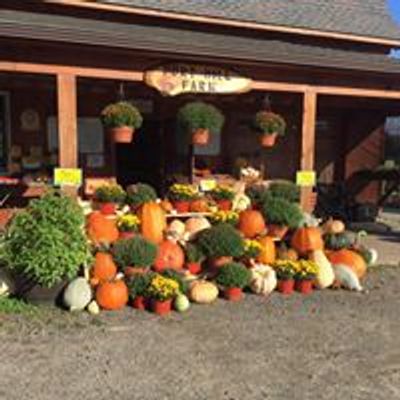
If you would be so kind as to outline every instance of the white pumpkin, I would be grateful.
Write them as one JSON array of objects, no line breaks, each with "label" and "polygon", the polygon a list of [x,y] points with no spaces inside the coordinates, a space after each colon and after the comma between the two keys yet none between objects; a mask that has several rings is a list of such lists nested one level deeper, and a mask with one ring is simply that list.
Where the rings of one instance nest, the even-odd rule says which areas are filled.
[{"label": "white pumpkin", "polygon": [[15,293],[15,284],[13,279],[11,275],[8,271],[3,268],[1,269],[0,270],[0,297],[6,297],[10,295]]},{"label": "white pumpkin", "polygon": [[277,278],[275,270],[269,266],[261,264],[256,264],[251,270],[251,279],[250,288],[254,293],[266,296],[273,292],[277,285]]},{"label": "white pumpkin", "polygon": [[207,229],[211,227],[211,225],[207,218],[203,217],[192,217],[187,220],[185,224],[186,239],[189,240],[193,238],[196,234],[203,230]]},{"label": "white pumpkin", "polygon": [[100,312],[100,308],[96,301],[94,300],[92,300],[87,307],[87,311],[91,314],[94,315],[98,315]]},{"label": "white pumpkin", "polygon": [[169,225],[167,229],[167,234],[170,234],[175,236],[179,238],[182,238],[185,233],[185,225],[181,220],[175,219]]},{"label": "white pumpkin", "polygon": [[244,210],[248,209],[251,205],[251,201],[249,197],[245,194],[243,193],[238,193],[234,198],[232,202],[232,210],[238,212],[244,211]]},{"label": "white pumpkin", "polygon": [[335,281],[335,276],[332,265],[325,254],[322,250],[316,250],[311,252],[309,256],[310,260],[315,262],[318,266],[318,272],[315,281],[316,288],[323,289],[330,287]]},{"label": "white pumpkin", "polygon": [[346,265],[342,264],[335,264],[333,267],[336,281],[340,284],[341,287],[351,290],[359,291],[359,292],[363,290],[358,277],[352,269]]},{"label": "white pumpkin", "polygon": [[175,298],[174,303],[174,308],[179,312],[183,312],[187,311],[190,307],[190,302],[187,296],[183,294],[180,294]]},{"label": "white pumpkin", "polygon": [[214,283],[203,280],[198,281],[191,282],[189,294],[191,300],[196,303],[201,304],[209,304],[213,302],[217,299],[219,292],[218,288]]},{"label": "white pumpkin", "polygon": [[84,309],[90,302],[92,298],[92,291],[90,285],[86,279],[82,277],[77,278],[69,283],[64,292],[64,298],[63,296],[65,306],[71,311],[79,311]]}]

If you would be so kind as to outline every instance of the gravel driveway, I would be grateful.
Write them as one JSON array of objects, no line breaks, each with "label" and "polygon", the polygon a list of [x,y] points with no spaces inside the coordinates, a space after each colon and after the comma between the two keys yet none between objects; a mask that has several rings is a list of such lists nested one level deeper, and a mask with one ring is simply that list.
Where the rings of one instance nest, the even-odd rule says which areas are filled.
[{"label": "gravel driveway", "polygon": [[278,293],[267,299],[250,295],[240,304],[232,304],[220,299],[214,306],[194,306],[187,314],[177,314],[161,319],[151,314],[127,309],[119,313],[103,313],[96,318],[84,313],[73,315],[61,312],[46,311],[39,317],[1,317],[0,344],[2,359],[0,366],[0,399],[11,400],[101,399],[135,400],[191,399],[200,400],[293,399],[400,400],[400,269],[384,268],[370,272],[366,285],[368,293],[361,294],[329,290],[306,297],[297,294],[286,299]]}]

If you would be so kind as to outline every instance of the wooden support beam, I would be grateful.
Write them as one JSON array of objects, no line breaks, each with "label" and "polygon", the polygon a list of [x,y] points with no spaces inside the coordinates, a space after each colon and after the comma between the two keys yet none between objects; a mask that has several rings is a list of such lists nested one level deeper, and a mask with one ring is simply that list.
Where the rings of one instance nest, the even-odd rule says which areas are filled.
[{"label": "wooden support beam", "polygon": [[[317,92],[310,90],[304,93],[303,108],[303,119],[302,128],[301,151],[300,169],[304,171],[313,171],[315,162],[315,139],[316,129],[317,107]],[[300,201],[302,209],[308,212],[313,211],[310,202],[310,198],[313,190],[312,187],[302,187],[301,190],[301,201]]]},{"label": "wooden support beam", "polygon": [[77,109],[77,88],[76,75],[58,74],[57,79],[58,115],[58,128],[59,150],[59,166],[62,168],[78,168],[78,152]]}]

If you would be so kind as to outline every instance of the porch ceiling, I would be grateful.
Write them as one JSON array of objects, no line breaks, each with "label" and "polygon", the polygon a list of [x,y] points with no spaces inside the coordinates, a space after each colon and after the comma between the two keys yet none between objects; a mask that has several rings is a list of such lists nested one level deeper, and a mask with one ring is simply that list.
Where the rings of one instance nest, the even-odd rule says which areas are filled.
[{"label": "porch ceiling", "polygon": [[331,68],[347,70],[396,74],[400,74],[400,61],[381,54],[373,54],[360,51],[339,49],[338,48],[303,44],[275,39],[262,39],[255,37],[233,35],[227,31],[221,33],[201,31],[195,29],[120,23],[74,17],[7,10],[0,10],[0,36],[12,38],[22,38],[121,48],[171,53],[179,55],[195,55],[212,57],[216,60],[221,59],[243,60],[258,62]]}]

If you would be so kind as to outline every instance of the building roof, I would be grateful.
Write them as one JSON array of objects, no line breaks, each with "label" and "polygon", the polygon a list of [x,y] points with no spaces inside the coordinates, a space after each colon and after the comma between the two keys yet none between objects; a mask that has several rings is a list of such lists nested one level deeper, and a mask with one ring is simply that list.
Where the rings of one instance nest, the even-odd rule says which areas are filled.
[{"label": "building roof", "polygon": [[329,32],[344,33],[369,37],[392,39],[400,39],[400,28],[391,17],[386,0],[210,0],[97,0],[97,3],[120,5],[176,13],[180,13],[198,16],[204,16],[231,20],[309,29]]},{"label": "building roof", "polygon": [[227,33],[217,33],[186,28],[172,28],[161,26],[152,26],[84,19],[79,17],[63,16],[18,11],[0,10],[0,37],[26,38],[51,41],[113,47],[124,49],[132,49],[168,53],[178,55],[212,57],[216,61],[230,59],[252,62],[266,62],[278,64],[309,66],[347,70],[396,74],[400,74],[400,61],[383,54],[377,54],[349,49],[344,49],[319,45],[310,45],[273,39],[267,39],[252,37],[231,35]]}]

